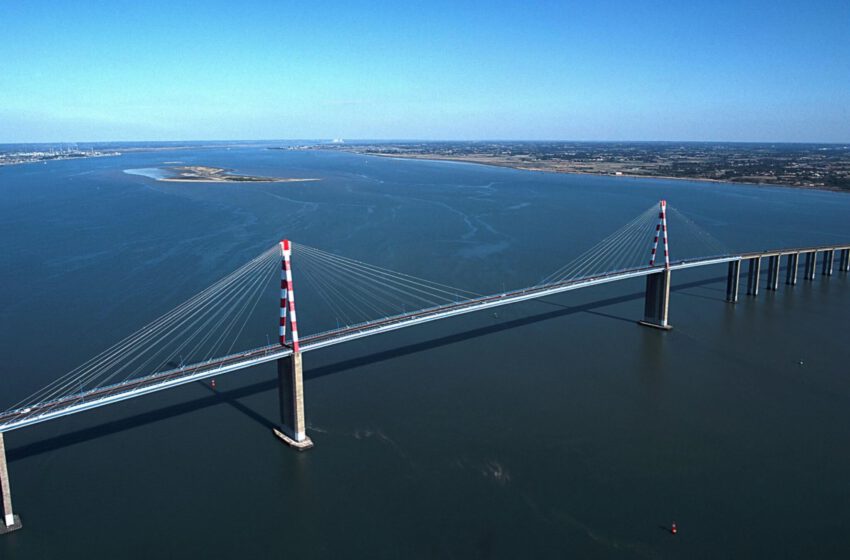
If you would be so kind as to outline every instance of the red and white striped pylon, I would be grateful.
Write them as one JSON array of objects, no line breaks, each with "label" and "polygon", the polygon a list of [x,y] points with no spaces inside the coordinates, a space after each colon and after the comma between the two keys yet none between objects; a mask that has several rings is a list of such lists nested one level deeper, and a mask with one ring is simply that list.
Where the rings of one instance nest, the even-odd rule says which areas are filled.
[{"label": "red and white striped pylon", "polygon": [[659,235],[663,236],[663,245],[665,261],[665,267],[669,269],[669,253],[667,227],[666,216],[666,200],[661,200],[660,205],[659,220],[656,229],[651,255],[650,266],[655,266],[655,264]]},{"label": "red and white striped pylon", "polygon": [[291,264],[291,246],[289,240],[282,240],[280,243],[282,254],[281,283],[280,312],[280,325],[279,336],[281,346],[286,346],[286,336],[287,306],[289,313],[289,320],[291,324],[292,348],[294,352],[300,352],[299,346],[292,277]]},{"label": "red and white striped pylon", "polygon": [[285,346],[286,322],[287,298],[287,278],[286,269],[287,271],[286,261],[283,256],[285,251],[284,246],[284,241],[280,241],[281,255],[281,265],[280,288],[280,314],[279,341],[281,346]]}]

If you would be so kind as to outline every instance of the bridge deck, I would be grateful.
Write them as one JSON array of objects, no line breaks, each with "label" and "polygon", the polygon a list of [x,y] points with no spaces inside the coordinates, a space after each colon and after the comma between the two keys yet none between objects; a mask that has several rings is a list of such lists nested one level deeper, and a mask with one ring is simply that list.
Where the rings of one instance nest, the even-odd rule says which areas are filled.
[{"label": "bridge deck", "polygon": [[[109,385],[66,397],[0,413],[0,432],[5,432],[177,386],[243,369],[291,355],[291,348],[270,345],[227,356]],[[377,334],[454,316],[539,298],[586,287],[654,274],[664,270],[663,265],[619,271],[556,283],[526,288],[427,309],[305,337],[301,342],[301,352],[307,352]],[[670,265],[671,271],[706,266],[759,257],[819,251],[849,249],[850,245],[797,248],[677,261]]]}]

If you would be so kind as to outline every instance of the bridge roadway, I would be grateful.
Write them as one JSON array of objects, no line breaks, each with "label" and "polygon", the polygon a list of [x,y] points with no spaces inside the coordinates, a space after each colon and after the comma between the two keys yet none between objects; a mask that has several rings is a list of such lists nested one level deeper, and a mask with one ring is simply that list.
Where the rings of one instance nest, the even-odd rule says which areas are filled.
[{"label": "bridge roadway", "polygon": [[[277,345],[270,345],[137,378],[44,402],[26,408],[9,410],[0,414],[0,433],[6,432],[177,386],[225,374],[289,356],[293,353],[290,348]],[[307,352],[361,338],[436,320],[548,296],[568,291],[627,279],[647,276],[664,271],[663,266],[643,267],[613,272],[555,283],[530,287],[431,308],[313,335],[300,339],[300,352]],[[803,253],[850,249],[850,245],[840,246],[823,246],[777,250],[677,261],[670,264],[670,271],[720,264],[738,260]]]}]

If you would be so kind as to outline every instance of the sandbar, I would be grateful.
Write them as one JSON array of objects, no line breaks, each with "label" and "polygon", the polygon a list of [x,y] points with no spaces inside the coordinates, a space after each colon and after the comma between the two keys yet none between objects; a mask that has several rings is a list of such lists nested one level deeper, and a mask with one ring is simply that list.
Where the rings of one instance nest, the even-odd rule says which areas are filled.
[{"label": "sandbar", "polygon": [[222,182],[229,183],[252,182],[271,183],[294,182],[305,182],[318,181],[321,179],[315,178],[288,178],[245,175],[232,174],[229,170],[221,168],[206,166],[182,166],[166,168],[173,176],[158,178],[159,181],[172,182]]}]

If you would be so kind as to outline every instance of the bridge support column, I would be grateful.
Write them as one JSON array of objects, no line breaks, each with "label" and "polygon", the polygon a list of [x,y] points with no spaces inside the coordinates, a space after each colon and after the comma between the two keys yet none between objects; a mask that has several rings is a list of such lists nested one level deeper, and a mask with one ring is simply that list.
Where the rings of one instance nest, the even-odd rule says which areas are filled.
[{"label": "bridge support column", "polygon": [[0,535],[9,532],[22,528],[22,525],[19,517],[13,513],[12,506],[10,488],[6,458],[4,440],[4,434],[0,431],[0,493],[2,496],[3,517],[0,523]]},{"label": "bridge support column", "polygon": [[738,301],[740,278],[740,260],[728,262],[728,270],[726,294],[726,301],[730,303],[735,303]]},{"label": "bridge support column", "polygon": [[748,283],[747,294],[750,295],[757,296],[759,291],[760,277],[761,257],[756,257],[749,260]]},{"label": "bridge support column", "polygon": [[299,450],[305,450],[313,447],[313,442],[306,434],[302,365],[302,359],[301,352],[294,352],[291,356],[277,360],[280,410],[282,430],[274,430],[275,435],[289,445]]},{"label": "bridge support column", "polygon": [[777,291],[779,284],[780,255],[773,255],[768,258],[768,276],[767,289],[771,291]]},{"label": "bridge support column", "polygon": [[789,254],[787,260],[786,284],[792,286],[797,284],[798,271],[799,257],[799,253]]},{"label": "bridge support column", "polygon": [[664,270],[664,271],[647,276],[645,299],[645,311],[644,320],[638,323],[642,325],[667,330],[672,328],[668,323],[669,302],[670,290],[670,270]]},{"label": "bridge support column", "polygon": [[846,272],[850,271],[850,249],[842,249],[840,253],[840,260],[839,271]]},{"label": "bridge support column", "polygon": [[813,251],[806,253],[805,266],[804,278],[807,280],[814,280],[816,276],[817,252]]},{"label": "bridge support column", "polygon": [[824,258],[822,268],[822,275],[827,276],[831,276],[833,273],[834,258],[835,252],[834,250],[828,250],[824,252]]}]

